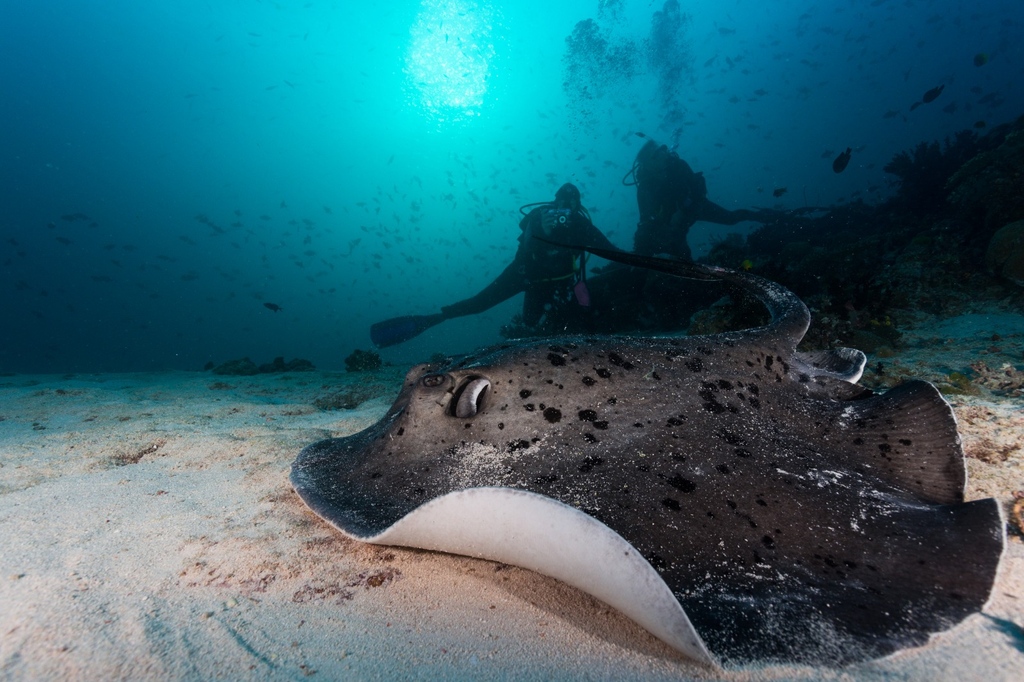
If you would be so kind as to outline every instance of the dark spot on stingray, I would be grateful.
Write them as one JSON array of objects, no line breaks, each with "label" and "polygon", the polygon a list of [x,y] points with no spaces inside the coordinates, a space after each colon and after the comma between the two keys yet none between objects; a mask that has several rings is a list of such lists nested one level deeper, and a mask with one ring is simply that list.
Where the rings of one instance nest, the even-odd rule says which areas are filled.
[{"label": "dark spot on stingray", "polygon": [[892,446],[887,443],[879,443],[878,446],[878,450],[883,453],[891,452]]},{"label": "dark spot on stingray", "polygon": [[907,439],[903,438],[905,439],[898,439],[900,440],[898,442],[902,445],[906,446],[910,446],[913,444],[912,443],[911,439]]},{"label": "dark spot on stingray", "polygon": [[748,402],[748,404],[752,407],[756,409],[760,409],[760,402],[758,399],[754,398],[750,398]]},{"label": "dark spot on stingray", "polygon": [[687,361],[683,364],[693,372],[696,373],[703,371],[704,368],[703,363],[700,358],[694,358]]},{"label": "dark spot on stingray", "polygon": [[381,472],[372,472],[369,477],[371,479],[377,479],[381,478],[382,474]]},{"label": "dark spot on stingray", "polygon": [[801,373],[798,378],[799,382],[802,383],[809,383],[810,381],[810,377],[809,375],[805,373]]},{"label": "dark spot on stingray", "polygon": [[774,358],[770,356],[766,356],[765,358],[764,365],[766,369],[770,370],[772,367],[774,362]]},{"label": "dark spot on stingray", "polygon": [[620,355],[614,352],[610,352],[608,355],[608,359],[611,364],[621,367],[625,370],[633,370],[634,365],[620,356]]},{"label": "dark spot on stingray", "polygon": [[524,439],[520,439],[518,440],[509,442],[507,447],[508,447],[509,452],[514,452],[520,450],[525,449],[530,447],[530,442]]},{"label": "dark spot on stingray", "polygon": [[600,441],[590,432],[585,432],[583,435],[584,440],[588,443],[596,443]]},{"label": "dark spot on stingray", "polygon": [[730,390],[734,387],[732,383],[724,379],[720,379],[717,383],[718,387],[724,390]]},{"label": "dark spot on stingray", "polygon": [[558,476],[554,474],[550,474],[548,475],[541,475],[534,478],[534,480],[537,484],[544,485],[549,484],[555,482],[559,480]]},{"label": "dark spot on stingray", "polygon": [[585,473],[589,472],[596,466],[603,464],[604,460],[600,457],[588,456],[583,459],[582,464],[578,468],[579,472]]},{"label": "dark spot on stingray", "polygon": [[755,396],[759,395],[759,387],[754,384],[748,384],[747,389],[750,394]]},{"label": "dark spot on stingray", "polygon": [[676,417],[670,417],[667,421],[668,426],[680,426],[684,423],[682,420]]},{"label": "dark spot on stingray", "polygon": [[552,366],[563,366],[567,363],[563,356],[553,353],[549,353],[547,357]]},{"label": "dark spot on stingray", "polygon": [[775,542],[773,538],[768,535],[764,535],[761,540],[762,544],[769,549],[774,549]]},{"label": "dark spot on stingray", "polygon": [[606,368],[594,368],[599,377],[606,379],[611,378],[611,371]]},{"label": "dark spot on stingray", "polygon": [[519,395],[521,399],[525,399],[529,397],[532,393],[533,392],[527,389],[524,389],[520,390]]},{"label": "dark spot on stingray", "polygon": [[733,510],[736,510],[738,505],[737,504],[737,503],[731,500],[727,500],[726,502],[728,507]]},{"label": "dark spot on stingray", "polygon": [[700,346],[696,348],[698,352],[706,356],[710,356],[714,354],[714,350],[712,348],[704,346]]},{"label": "dark spot on stingray", "polygon": [[585,421],[592,422],[596,420],[597,416],[596,410],[589,409],[585,409],[578,412],[578,417],[581,421]]},{"label": "dark spot on stingray", "polygon": [[644,426],[645,425],[641,422],[635,422],[633,425],[634,427],[639,428],[643,428]]},{"label": "dark spot on stingray", "polygon": [[530,403],[524,405],[524,409],[529,412],[533,412],[536,409],[534,404]]},{"label": "dark spot on stingray", "polygon": [[760,506],[768,506],[768,503],[762,499],[759,498],[754,501]]},{"label": "dark spot on stingray", "polygon": [[716,467],[716,468],[720,473],[724,474],[728,474],[731,472],[727,464],[721,464]]},{"label": "dark spot on stingray", "polygon": [[672,460],[681,463],[687,461],[687,457],[685,455],[674,453],[670,455]]},{"label": "dark spot on stingray", "polygon": [[506,425],[502,422],[498,422],[497,426],[499,430],[503,430],[505,426]]},{"label": "dark spot on stingray", "polygon": [[596,382],[596,380],[589,376],[583,376],[581,380],[584,385],[589,386],[593,386]]},{"label": "dark spot on stingray", "polygon": [[602,420],[593,422],[594,429],[602,430],[607,430],[609,423],[606,421]]},{"label": "dark spot on stingray", "polygon": [[550,423],[556,423],[560,421],[562,417],[561,411],[553,407],[549,407],[543,411],[543,415],[546,421]]},{"label": "dark spot on stingray", "polygon": [[702,406],[705,410],[714,414],[721,414],[727,410],[726,406],[722,405],[713,399],[703,403]]},{"label": "dark spot on stingray", "polygon": [[865,443],[864,442],[863,438],[857,437],[852,440],[854,445],[862,445]]},{"label": "dark spot on stingray", "polygon": [[686,493],[691,493],[696,490],[696,484],[677,473],[666,481],[672,486],[681,492]]},{"label": "dark spot on stingray", "polygon": [[656,380],[660,381],[661,379],[660,375],[655,371],[651,371],[651,377]]},{"label": "dark spot on stingray", "polygon": [[679,511],[681,507],[679,502],[677,500],[670,498],[666,498],[662,500],[662,505],[674,511]]},{"label": "dark spot on stingray", "polygon": [[404,427],[400,427],[397,432],[397,435],[400,436],[404,435]]},{"label": "dark spot on stingray", "polygon": [[617,404],[618,401],[616,397],[612,396],[607,399],[607,401],[609,405],[613,405]]},{"label": "dark spot on stingray", "polygon": [[734,449],[734,454],[738,457],[744,458],[748,458],[752,456],[752,454],[750,451],[743,448],[738,448],[738,447]]}]

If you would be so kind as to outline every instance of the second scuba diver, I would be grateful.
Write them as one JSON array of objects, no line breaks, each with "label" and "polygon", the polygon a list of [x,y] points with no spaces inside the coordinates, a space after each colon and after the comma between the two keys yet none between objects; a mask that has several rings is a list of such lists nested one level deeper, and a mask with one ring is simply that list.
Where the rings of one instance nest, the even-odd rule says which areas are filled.
[{"label": "second scuba diver", "polygon": [[728,210],[708,199],[706,183],[702,173],[693,171],[689,164],[666,146],[658,144],[649,138],[639,152],[630,171],[624,179],[624,184],[636,186],[639,220],[634,240],[634,253],[646,255],[667,254],[681,259],[692,260],[691,250],[687,242],[688,231],[696,221],[704,221],[724,225],[734,225],[743,221],[769,222],[779,217],[781,212],[770,210]]}]

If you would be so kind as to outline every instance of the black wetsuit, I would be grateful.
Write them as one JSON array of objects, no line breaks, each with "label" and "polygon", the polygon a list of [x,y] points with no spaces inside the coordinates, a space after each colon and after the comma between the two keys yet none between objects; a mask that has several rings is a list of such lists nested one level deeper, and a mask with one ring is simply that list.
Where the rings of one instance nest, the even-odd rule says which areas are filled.
[{"label": "black wetsuit", "polygon": [[[549,204],[534,209],[520,221],[521,234],[515,258],[495,280],[474,297],[441,308],[445,319],[483,312],[521,292],[526,292],[523,307],[523,322],[528,326],[535,326],[544,314],[546,306],[557,306],[570,300],[573,287],[578,280],[578,269],[583,253],[554,246],[534,238],[534,234],[542,235],[542,212],[551,209]],[[564,225],[555,224],[546,238],[559,243],[617,249],[583,212],[576,211]]]},{"label": "black wetsuit", "polygon": [[664,164],[660,169],[637,176],[637,200],[640,219],[634,239],[634,252],[645,255],[666,254],[687,260],[693,260],[687,240],[688,231],[696,221],[704,221],[725,225],[733,225],[746,220],[758,220],[760,212],[743,209],[730,211],[709,200],[703,175],[693,171],[687,162],[666,150],[660,162]]}]

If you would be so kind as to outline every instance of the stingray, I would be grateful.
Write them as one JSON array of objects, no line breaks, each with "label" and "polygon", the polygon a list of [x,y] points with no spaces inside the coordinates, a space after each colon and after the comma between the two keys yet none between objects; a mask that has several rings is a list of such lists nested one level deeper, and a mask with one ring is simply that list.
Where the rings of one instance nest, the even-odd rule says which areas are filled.
[{"label": "stingray", "polygon": [[788,662],[842,666],[918,645],[982,609],[989,597],[1004,544],[1004,522],[995,499],[964,502],[965,461],[951,407],[930,383],[913,379],[881,393],[857,385],[867,359],[858,350],[796,351],[811,321],[808,309],[792,292],[753,273],[595,249],[590,251],[608,259],[693,279],[718,280],[766,305],[772,321],[762,327],[713,335],[665,337],[569,336],[509,343],[441,364],[411,368],[395,403],[378,423],[355,435],[318,441],[302,450],[293,465],[290,481],[311,510],[353,539],[478,557],[520,566],[563,581],[608,603],[678,650],[707,665]]}]

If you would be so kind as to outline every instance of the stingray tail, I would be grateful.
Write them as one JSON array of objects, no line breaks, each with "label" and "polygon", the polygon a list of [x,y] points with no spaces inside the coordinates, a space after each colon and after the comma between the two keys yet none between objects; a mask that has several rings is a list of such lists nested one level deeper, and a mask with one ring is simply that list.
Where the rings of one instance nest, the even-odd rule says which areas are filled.
[{"label": "stingray tail", "polygon": [[567,248],[582,249],[604,259],[689,279],[708,281],[723,281],[760,301],[769,311],[772,321],[763,331],[775,342],[794,349],[807,331],[810,321],[810,312],[804,304],[794,293],[774,282],[753,274],[694,262],[641,255],[623,251],[581,245],[573,246],[558,244]]}]

